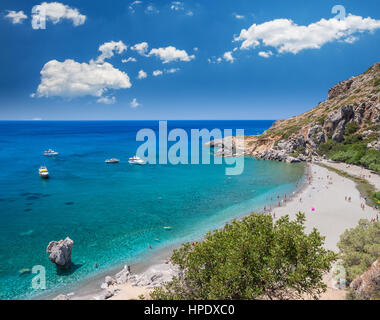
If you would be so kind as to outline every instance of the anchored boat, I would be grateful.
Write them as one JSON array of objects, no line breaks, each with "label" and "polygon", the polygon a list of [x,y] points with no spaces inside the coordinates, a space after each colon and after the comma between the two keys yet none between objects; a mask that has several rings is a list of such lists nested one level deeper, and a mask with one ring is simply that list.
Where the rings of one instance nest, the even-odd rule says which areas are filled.
[{"label": "anchored boat", "polygon": [[109,159],[105,160],[105,163],[119,163],[120,161],[121,160],[114,158]]},{"label": "anchored boat", "polygon": [[145,165],[145,161],[138,157],[139,156],[135,156],[130,158],[129,159],[128,161],[130,164]]},{"label": "anchored boat", "polygon": [[50,178],[49,177],[49,173],[46,167],[47,166],[41,166],[39,169],[39,176],[44,179]]},{"label": "anchored boat", "polygon": [[52,149],[47,149],[49,150],[45,150],[43,154],[45,156],[56,156],[60,153],[57,152]]}]

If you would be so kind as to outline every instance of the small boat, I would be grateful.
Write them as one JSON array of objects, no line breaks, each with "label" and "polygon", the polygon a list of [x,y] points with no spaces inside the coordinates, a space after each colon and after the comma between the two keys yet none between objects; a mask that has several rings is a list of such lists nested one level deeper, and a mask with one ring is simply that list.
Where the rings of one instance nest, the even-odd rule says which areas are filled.
[{"label": "small boat", "polygon": [[171,230],[173,228],[170,226],[164,226],[166,227],[162,227],[167,230]]},{"label": "small boat", "polygon": [[45,156],[56,156],[60,153],[57,152],[52,149],[47,149],[49,150],[45,150],[43,154]]},{"label": "small boat", "polygon": [[49,173],[46,167],[45,166],[41,166],[39,169],[39,176],[44,179],[50,178],[49,177]]},{"label": "small boat", "polygon": [[145,165],[145,161],[138,157],[139,156],[135,156],[130,158],[129,159],[128,161],[130,164]]},{"label": "small boat", "polygon": [[105,160],[105,163],[118,163],[121,161],[118,159],[113,158]]}]

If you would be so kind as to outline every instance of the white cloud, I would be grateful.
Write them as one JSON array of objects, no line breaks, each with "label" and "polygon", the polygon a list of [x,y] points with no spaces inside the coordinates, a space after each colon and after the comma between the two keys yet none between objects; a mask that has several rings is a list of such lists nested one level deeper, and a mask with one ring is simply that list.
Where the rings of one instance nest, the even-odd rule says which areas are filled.
[{"label": "white cloud", "polygon": [[175,61],[181,61],[188,62],[195,58],[195,57],[196,56],[192,55],[189,56],[185,50],[179,50],[172,46],[167,46],[169,47],[153,49],[149,52],[149,56],[150,56],[154,55],[158,57],[162,60],[164,64],[167,63]]},{"label": "white cloud", "polygon": [[126,59],[122,59],[121,62],[123,63],[134,62],[138,61],[133,57],[130,57]]},{"label": "white cloud", "polygon": [[147,42],[143,42],[136,44],[133,46],[129,48],[132,50],[137,51],[140,55],[144,56],[148,50],[148,48],[149,46]]},{"label": "white cloud", "polygon": [[104,62],[105,59],[108,59],[114,56],[114,52],[116,52],[119,54],[123,53],[126,49],[127,51],[127,46],[121,41],[116,42],[114,41],[109,41],[111,42],[107,42],[100,46],[98,50],[102,53],[101,54],[97,59],[97,62]]},{"label": "white cloud", "polygon": [[232,57],[232,53],[231,51],[227,51],[229,52],[225,52],[223,55],[223,58],[227,61],[231,63],[233,63],[235,60],[233,56]]},{"label": "white cloud", "polygon": [[46,63],[41,71],[41,81],[37,89],[37,93],[38,97],[49,97],[56,96],[68,98],[78,97],[87,95],[101,97],[108,89],[125,89],[131,87],[130,79],[126,73],[115,68],[107,62],[100,64],[90,61],[90,63],[81,63],[68,59],[63,62],[52,60]]},{"label": "white cloud", "polygon": [[19,24],[23,23],[23,20],[27,19],[27,15],[25,15],[23,11],[17,11],[19,12],[13,11],[9,11],[5,18],[7,18],[11,20],[12,24]]},{"label": "white cloud", "polygon": [[235,13],[234,16],[236,19],[240,20],[245,18],[245,16],[244,15],[240,15]]},{"label": "white cloud", "polygon": [[359,34],[367,31],[373,31],[380,28],[380,20],[376,20],[369,17],[365,18],[349,14],[345,19],[339,20],[333,18],[328,20],[324,19],[308,25],[297,25],[292,20],[286,19],[277,19],[260,24],[253,24],[247,29],[242,29],[239,36],[235,37],[235,41],[242,41],[240,49],[245,49],[254,48],[263,45],[275,48],[280,53],[290,52],[296,54],[302,50],[309,49],[320,49],[324,44],[335,41],[341,40],[350,42],[351,37],[355,34]]},{"label": "white cloud", "polygon": [[135,98],[133,98],[133,99],[130,104],[130,105],[132,108],[136,108],[142,105],[136,101],[138,100]]},{"label": "white cloud", "polygon": [[116,102],[116,98],[114,96],[110,97],[106,96],[107,97],[100,97],[97,101],[97,103],[112,104],[114,104]]},{"label": "white cloud", "polygon": [[133,2],[129,5],[129,10],[133,13],[135,12],[135,8],[137,5],[142,4],[142,1],[139,1],[137,0]]},{"label": "white cloud", "polygon": [[156,7],[152,4],[150,4],[146,7],[145,12],[147,14],[158,14],[159,12],[158,8],[157,10]]},{"label": "white cloud", "polygon": [[210,58],[208,58],[208,62],[214,64],[218,64],[222,62],[222,58],[220,57],[217,58],[214,56]]},{"label": "white cloud", "polygon": [[159,70],[155,70],[155,72],[154,70],[152,74],[154,75],[152,76],[159,76],[163,74],[163,71]]},{"label": "white cloud", "polygon": [[351,44],[357,41],[359,38],[354,36],[351,36],[349,37],[345,39],[344,38],[344,42]]},{"label": "white cloud", "polygon": [[38,21],[40,20],[44,12],[46,17],[46,21],[50,21],[54,24],[58,24],[61,20],[66,19],[71,20],[74,26],[84,25],[87,16],[81,14],[76,8],[72,8],[68,6],[58,2],[52,2],[48,3],[44,2],[39,5],[33,6],[33,12],[38,12],[35,14],[33,14],[33,20]]},{"label": "white cloud", "polygon": [[178,1],[172,1],[171,4],[170,9],[171,7],[171,10],[177,11],[184,10],[184,6],[182,2]]},{"label": "white cloud", "polygon": [[194,15],[193,11],[189,10],[186,14],[188,16],[193,16]]},{"label": "white cloud", "polygon": [[273,52],[269,50],[270,51],[260,51],[258,54],[260,57],[267,58],[271,57],[273,54]]},{"label": "white cloud", "polygon": [[166,69],[165,72],[170,74],[178,72],[180,69],[181,68],[172,68],[170,69]]},{"label": "white cloud", "polygon": [[147,78],[147,73],[145,71],[141,70],[138,72],[138,74],[137,78],[139,79],[143,79]]}]

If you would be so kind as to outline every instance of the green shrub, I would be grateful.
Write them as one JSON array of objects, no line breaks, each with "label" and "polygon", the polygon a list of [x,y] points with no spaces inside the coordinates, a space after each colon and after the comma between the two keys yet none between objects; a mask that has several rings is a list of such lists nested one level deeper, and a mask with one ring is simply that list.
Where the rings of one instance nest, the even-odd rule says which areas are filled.
[{"label": "green shrub", "polygon": [[376,260],[380,257],[380,222],[371,223],[365,219],[361,219],[357,227],[347,230],[340,236],[340,240],[338,243],[338,247],[340,250],[343,261],[343,265],[346,270],[347,279],[351,281],[356,277],[361,274]]},{"label": "green shrub", "polygon": [[271,216],[253,213],[239,221],[235,220],[222,229],[207,233],[203,241],[194,243],[185,243],[179,250],[175,250],[171,260],[184,273],[159,288],[155,288],[151,295],[152,299],[176,300],[189,299],[193,300],[214,299],[288,299],[301,297],[306,293],[316,298],[321,293],[325,290],[326,286],[323,282],[323,274],[330,269],[331,262],[335,261],[337,257],[333,252],[324,248],[324,239],[315,228],[311,233],[306,233],[304,225],[305,216],[299,212],[295,221],[290,221],[288,216],[282,217],[274,223]]},{"label": "green shrub", "polygon": [[373,192],[373,196],[372,194],[374,200],[379,204],[380,204],[380,191],[376,191],[378,192]]},{"label": "green shrub", "polygon": [[347,124],[345,130],[345,135],[349,135],[353,134],[359,129],[359,125],[355,122],[351,122]]},{"label": "green shrub", "polygon": [[349,135],[345,138],[344,143],[344,144],[348,145],[346,144],[355,144],[360,142],[364,139],[363,138],[361,135],[357,134],[352,134],[354,135]]}]

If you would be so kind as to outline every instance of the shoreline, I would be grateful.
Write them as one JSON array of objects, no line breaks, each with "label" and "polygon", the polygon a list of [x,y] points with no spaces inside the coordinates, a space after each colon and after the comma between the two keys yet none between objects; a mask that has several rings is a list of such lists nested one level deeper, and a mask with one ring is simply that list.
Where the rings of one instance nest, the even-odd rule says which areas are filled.
[{"label": "shoreline", "polygon": [[[377,211],[366,204],[355,184],[351,179],[341,176],[316,162],[306,164],[301,184],[284,202],[284,198],[279,198],[281,206],[276,205],[277,200],[267,202],[266,207],[270,207],[271,211],[258,210],[257,212],[273,215],[275,219],[287,214],[293,219],[298,211],[304,212],[306,216],[305,230],[309,232],[315,227],[326,238],[325,247],[336,252],[339,237],[346,229],[356,226],[358,221],[362,218],[370,219],[376,217]],[[141,260],[130,265],[133,275],[142,276],[149,272],[162,272],[166,267],[163,261],[169,259],[174,249],[181,246],[182,242],[166,246],[157,252],[150,253]],[[90,279],[85,283],[79,283],[75,286],[78,290],[60,290],[60,294],[75,291],[70,300],[89,300],[94,299],[105,291],[99,287],[104,281],[105,276],[114,275],[122,269],[121,264],[103,272],[94,278]],[[137,286],[127,282],[115,286],[117,290],[109,300],[138,299],[140,294],[146,295],[152,290],[146,286]],[[333,296],[343,297],[342,290],[338,290],[329,286],[327,296]],[[351,201],[344,200],[344,194],[351,196]],[[52,299],[58,294],[51,294],[44,299]],[[234,219],[238,219],[250,214],[246,213]],[[365,204],[365,210],[361,209],[360,204]],[[310,210],[313,205],[316,211]],[[197,240],[202,240],[202,236]]]},{"label": "shoreline", "polygon": [[[167,268],[167,264],[163,263],[164,260],[169,260],[172,254],[173,250],[179,248],[183,242],[171,246],[171,248],[168,247],[162,248],[160,253],[151,253],[151,255],[157,258],[162,257],[163,258],[160,263],[152,263],[145,260],[131,266],[131,274],[141,276],[154,269],[157,273],[165,272]],[[140,294],[147,295],[152,289],[145,286],[135,286],[128,282],[126,282],[117,286],[117,290],[113,296],[108,299],[109,300],[139,299]],[[304,174],[300,181],[301,185],[294,190],[288,197],[289,201],[301,194],[307,186],[307,177],[311,174],[310,166],[306,163]],[[83,294],[79,294],[73,296],[72,300],[89,299],[94,299],[90,292],[86,292]],[[105,274],[102,276],[103,281],[106,275],[114,277],[117,272],[120,272],[121,268],[120,266],[116,271]],[[226,223],[235,219],[240,219],[252,213],[252,211],[249,212],[228,220]],[[257,209],[256,212],[264,214],[269,214],[269,212]],[[205,234],[193,240],[194,241],[201,241]],[[105,290],[100,289],[100,281],[97,292],[98,293]],[[269,203],[273,205],[275,201],[271,202],[266,202],[265,207]]]},{"label": "shoreline", "polygon": [[[100,288],[102,283],[103,283],[106,276],[113,276],[125,267],[123,266],[130,265],[132,274],[135,275],[141,275],[153,268],[164,269],[164,260],[169,260],[172,254],[173,250],[179,248],[183,243],[189,241],[178,240],[178,241],[167,245],[155,251],[146,253],[130,264],[125,261],[87,278],[80,280],[76,283],[67,285],[61,288],[53,289],[48,292],[39,294],[30,298],[33,300],[48,300],[53,299],[60,295],[67,295],[72,300],[93,300],[100,296],[104,290]],[[267,199],[256,209],[247,211],[225,221],[219,226],[214,225],[207,229],[210,231],[223,226],[234,219],[240,219],[254,211],[260,213],[264,213],[263,206],[267,206],[270,201]],[[305,170],[303,175],[299,181],[300,185],[289,194],[287,194],[289,200],[301,192],[306,185],[307,181],[306,177],[309,173],[308,165],[305,165]],[[194,237],[190,241],[200,241],[205,237],[206,231],[200,235]],[[128,292],[127,296],[130,297],[130,292],[138,291],[137,289],[142,287],[134,287],[132,288],[128,288]],[[117,298],[118,294],[111,298]],[[137,296],[132,295],[136,300]],[[274,205],[275,201],[270,204]]]},{"label": "shoreline", "polygon": [[[280,200],[283,205],[274,207],[271,212],[275,219],[287,214],[294,220],[296,214],[300,211],[305,213],[306,219],[305,227],[307,232],[311,232],[314,227],[325,237],[325,247],[336,252],[338,251],[336,246],[340,236],[345,230],[356,226],[359,220],[363,218],[370,219],[375,217],[379,212],[366,204],[354,182],[348,178],[339,176],[338,174],[316,163],[311,163],[306,165],[305,174],[300,188],[292,194],[291,198],[287,198],[285,206],[283,200]],[[136,299],[143,292],[150,292],[148,288],[144,287],[135,287],[127,282],[118,288],[120,290],[109,300]],[[320,296],[321,300],[345,300],[346,291],[336,288],[332,280],[332,271],[324,276],[324,280],[327,285],[327,291]],[[312,211],[312,206],[317,206],[313,203],[318,203],[322,206],[316,207]],[[349,201],[345,199],[345,194],[352,199]],[[363,203],[364,210],[360,208]]]}]

